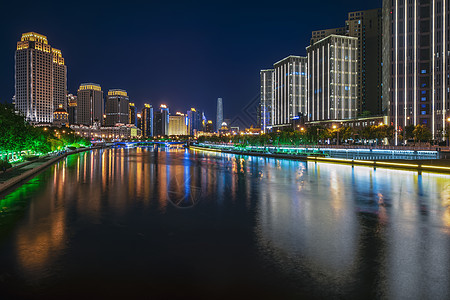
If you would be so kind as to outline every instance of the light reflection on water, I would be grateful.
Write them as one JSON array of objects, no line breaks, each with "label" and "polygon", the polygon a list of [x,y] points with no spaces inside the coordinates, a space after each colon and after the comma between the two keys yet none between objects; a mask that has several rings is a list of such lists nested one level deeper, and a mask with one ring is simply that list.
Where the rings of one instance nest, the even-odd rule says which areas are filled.
[{"label": "light reflection on water", "polygon": [[[137,292],[152,287],[156,293],[167,293],[165,284],[179,276],[192,294],[219,291],[232,294],[247,289],[251,294],[319,297],[380,298],[450,298],[450,262],[448,251],[450,244],[450,176],[412,172],[294,161],[177,150],[156,150],[152,148],[113,148],[72,155],[39,175],[10,194],[1,198],[2,233],[0,237],[0,285],[13,295],[19,286],[26,296],[51,294],[58,284],[58,294],[82,292],[77,286],[85,284],[98,295],[104,295],[103,288],[119,280],[124,293]],[[80,272],[87,278],[77,277]]]}]

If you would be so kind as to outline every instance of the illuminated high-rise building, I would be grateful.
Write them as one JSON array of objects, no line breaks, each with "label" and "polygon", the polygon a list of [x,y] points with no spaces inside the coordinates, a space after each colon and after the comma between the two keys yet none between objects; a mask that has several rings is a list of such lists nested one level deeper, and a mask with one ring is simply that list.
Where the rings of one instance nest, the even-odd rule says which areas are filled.
[{"label": "illuminated high-rise building", "polygon": [[153,123],[154,129],[154,135],[157,136],[165,136],[169,134],[169,121],[170,123],[169,116],[169,109],[166,105],[162,104],[159,111],[155,111],[154,114],[154,119]]},{"label": "illuminated high-rise building", "polygon": [[35,123],[43,122],[48,123],[53,123],[53,112],[61,105],[66,109],[67,71],[64,59],[60,50],[52,48],[49,44],[46,36],[33,32],[23,33],[20,41],[17,44],[15,55],[15,81],[16,109],[22,113],[28,121]]},{"label": "illuminated high-rise building", "polygon": [[108,91],[106,99],[105,112],[106,116],[106,120],[105,122],[106,126],[114,126],[118,123],[124,124],[128,124],[129,120],[129,98],[127,93],[125,90],[117,89],[112,89]]},{"label": "illuminated high-rise building", "polygon": [[308,70],[307,59],[306,57],[294,56],[291,55],[279,61],[274,64],[273,81],[273,92],[272,121],[273,125],[283,125],[291,123],[291,119],[300,115],[304,115],[307,110],[307,74]]},{"label": "illuminated high-rise building", "polygon": [[70,125],[78,124],[77,123],[77,96],[75,96],[72,94],[68,94],[67,97],[67,104],[68,120]]},{"label": "illuminated high-rise building", "polygon": [[136,110],[135,103],[130,102],[129,105],[128,120],[128,124],[131,124],[136,125]]},{"label": "illuminated high-rise building", "polygon": [[186,115],[179,112],[178,112],[174,115],[170,115],[169,118],[168,135],[187,135],[187,129],[188,131],[187,122],[188,124]]},{"label": "illuminated high-rise building", "polygon": [[103,92],[99,84],[91,83],[84,83],[79,86],[77,97],[77,120],[78,124],[88,125],[101,124],[103,123],[104,105],[103,96]]},{"label": "illuminated high-rise building", "polygon": [[216,123],[216,131],[218,132],[220,129],[220,127],[223,122],[223,103],[222,98],[218,98],[217,101],[217,106]]},{"label": "illuminated high-rise building", "polygon": [[357,116],[357,38],[337,35],[329,35],[329,36],[307,47],[309,80],[308,81],[308,94],[307,113],[306,118],[308,121],[349,119]]},{"label": "illuminated high-rise building", "polygon": [[[273,124],[273,120],[272,116],[273,112],[272,110],[273,106],[274,88],[273,89],[274,80],[273,82],[274,71],[272,68],[267,70],[261,70],[260,75],[261,84],[260,89],[260,108],[259,112],[260,116],[259,121],[260,119],[260,126],[262,131],[266,132],[272,128]],[[221,127],[221,124],[217,125],[217,126]]]},{"label": "illuminated high-rise building", "polygon": [[358,115],[368,111],[371,115],[380,115],[383,113],[382,108],[382,16],[381,9],[374,9],[370,10],[350,12],[348,15],[347,26],[347,35],[358,38],[357,43],[357,107]]},{"label": "illuminated high-rise building", "polygon": [[200,112],[198,112],[195,108],[191,108],[188,112],[187,110],[188,124],[188,131],[189,135],[195,135],[196,132],[202,130],[202,116]]},{"label": "illuminated high-rise building", "polygon": [[412,1],[398,0],[391,1],[383,0],[383,104],[388,110],[389,121],[395,128],[396,144],[405,127],[409,125],[425,125],[431,130],[433,139],[445,139],[450,104],[449,99],[450,74],[449,59],[450,54],[449,35],[449,1],[433,0],[416,0]]},{"label": "illuminated high-rise building", "polygon": [[345,27],[313,31],[311,41],[311,48],[315,43],[319,42],[332,35],[353,37],[357,38],[356,46],[357,50],[356,57],[356,107],[357,111],[356,116],[367,112],[371,115],[378,115],[383,114],[382,101],[382,17],[381,9],[374,9],[370,10],[349,12]]},{"label": "illuminated high-rise building", "polygon": [[150,138],[154,136],[154,126],[153,128],[154,113],[152,105],[146,103],[144,106],[140,115],[140,128],[142,132],[142,136],[145,138]]}]

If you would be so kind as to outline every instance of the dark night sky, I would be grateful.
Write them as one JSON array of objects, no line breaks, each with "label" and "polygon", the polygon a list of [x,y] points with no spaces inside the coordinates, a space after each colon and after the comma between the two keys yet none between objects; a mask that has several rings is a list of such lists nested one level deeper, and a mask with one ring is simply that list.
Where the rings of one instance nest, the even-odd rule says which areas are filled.
[{"label": "dark night sky", "polygon": [[127,89],[130,98],[140,109],[145,101],[158,107],[162,103],[167,103],[172,111],[184,111],[191,107],[203,108],[208,118],[215,119],[215,106],[217,97],[223,97],[225,117],[232,117],[259,94],[259,69],[271,68],[273,63],[289,55],[305,55],[311,31],[344,26],[348,12],[381,7],[381,0],[365,1],[356,0],[290,1],[279,0],[254,2],[236,1],[148,1],[144,3],[129,1],[114,2],[74,1],[60,1],[52,3],[29,1],[2,1],[0,8],[1,25],[0,30],[0,101],[9,101],[14,94],[14,57],[15,45],[23,32],[33,31],[46,35],[51,46],[62,50],[68,69],[68,91],[75,94],[80,83],[85,82],[100,83],[104,92],[111,88]]}]

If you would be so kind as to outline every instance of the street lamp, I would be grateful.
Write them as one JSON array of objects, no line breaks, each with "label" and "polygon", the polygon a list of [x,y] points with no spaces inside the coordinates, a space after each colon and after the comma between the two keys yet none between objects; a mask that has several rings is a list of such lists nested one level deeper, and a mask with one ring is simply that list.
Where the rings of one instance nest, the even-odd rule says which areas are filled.
[{"label": "street lamp", "polygon": [[[339,137],[339,130],[337,130],[337,140],[336,145],[339,145],[339,140],[340,142]],[[331,127],[335,130],[338,128],[336,127],[338,126],[334,125]]]}]

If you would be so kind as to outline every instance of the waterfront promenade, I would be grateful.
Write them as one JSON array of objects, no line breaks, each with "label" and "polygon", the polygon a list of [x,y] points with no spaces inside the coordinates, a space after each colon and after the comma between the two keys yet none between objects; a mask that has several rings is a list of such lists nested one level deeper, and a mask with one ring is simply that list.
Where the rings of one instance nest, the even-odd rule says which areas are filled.
[{"label": "waterfront promenade", "polygon": [[0,194],[7,190],[32,176],[58,161],[63,158],[69,155],[93,149],[95,148],[80,148],[75,150],[69,151],[60,152],[47,155],[33,161],[31,161],[20,163],[5,171],[0,173]]},{"label": "waterfront promenade", "polygon": [[199,144],[188,147],[193,150],[218,152],[242,155],[258,156],[275,158],[292,159],[309,161],[367,166],[375,168],[388,168],[412,170],[420,172],[424,171],[429,172],[446,173],[450,173],[450,161],[448,153],[424,148],[411,148],[407,149],[400,147],[388,149],[383,149],[367,147],[359,149],[354,146],[331,146],[327,147],[309,146],[304,147],[284,146],[249,146],[245,148],[237,148],[233,145]]}]

